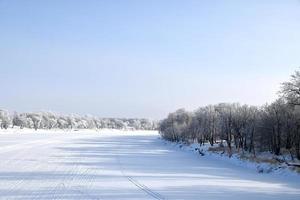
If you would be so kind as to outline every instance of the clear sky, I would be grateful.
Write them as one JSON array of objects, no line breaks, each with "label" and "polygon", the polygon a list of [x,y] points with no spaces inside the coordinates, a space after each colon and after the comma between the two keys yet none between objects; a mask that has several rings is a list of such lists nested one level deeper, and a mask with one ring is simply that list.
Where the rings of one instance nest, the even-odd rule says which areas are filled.
[{"label": "clear sky", "polygon": [[290,74],[300,66],[300,0],[251,0],[247,1],[215,0],[134,0],[18,0],[0,0],[0,107],[10,110],[25,111],[49,110],[67,113],[90,114],[105,117],[145,117],[157,119],[164,117],[167,113],[183,107],[189,110],[205,105],[221,102],[237,102],[258,105],[273,101],[282,82],[288,79]]}]

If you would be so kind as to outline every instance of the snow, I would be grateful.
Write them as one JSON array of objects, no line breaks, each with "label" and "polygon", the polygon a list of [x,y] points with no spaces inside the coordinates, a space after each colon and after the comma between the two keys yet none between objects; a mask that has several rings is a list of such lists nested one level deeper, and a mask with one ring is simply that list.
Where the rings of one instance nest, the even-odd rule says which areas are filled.
[{"label": "snow", "polygon": [[[241,153],[243,152],[237,153],[233,153],[231,157],[228,156],[227,152],[219,151],[213,152],[215,151],[209,151],[209,149],[212,146],[208,143],[201,145],[198,143],[187,144],[183,143],[174,143],[167,141],[163,141],[168,145],[172,147],[186,151],[193,152],[197,154],[202,154],[202,156],[208,156],[212,159],[217,159],[223,162],[227,162],[244,168],[248,168],[256,171],[259,173],[267,173],[278,174],[286,176],[290,176],[300,178],[300,173],[297,172],[295,167],[289,166],[285,163],[278,163],[274,164],[266,162],[260,161],[258,160],[271,160],[275,158],[288,161],[288,163],[293,164],[299,164],[299,162],[296,158],[294,161],[287,155],[276,156],[273,154],[266,152],[256,153],[256,162],[245,158],[245,157],[249,158],[253,156],[253,154],[247,152]],[[218,144],[214,144],[214,149],[220,145]]]},{"label": "snow", "polygon": [[277,174],[259,174],[254,170],[221,160],[212,156],[202,156],[185,151],[168,144],[154,131],[125,131],[109,130],[95,131],[91,130],[63,131],[56,130],[48,131],[41,130],[27,130],[0,130],[0,160],[0,199],[107,199],[111,200],[118,199],[182,199],[186,200],[193,199],[271,199],[300,199],[300,176],[284,176]]}]

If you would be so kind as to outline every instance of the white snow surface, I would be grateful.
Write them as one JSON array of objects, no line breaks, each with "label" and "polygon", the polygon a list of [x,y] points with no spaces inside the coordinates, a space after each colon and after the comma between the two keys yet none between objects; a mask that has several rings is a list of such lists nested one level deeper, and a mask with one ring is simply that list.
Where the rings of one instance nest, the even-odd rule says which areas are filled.
[{"label": "white snow surface", "polygon": [[[266,173],[279,174],[285,176],[293,176],[298,179],[300,178],[300,173],[296,172],[296,167],[289,166],[285,163],[278,164],[280,163],[273,164],[265,162],[256,162],[241,158],[243,152],[237,153],[233,153],[231,157],[228,156],[227,152],[213,152],[208,149],[212,146],[208,143],[203,144],[205,145],[201,145],[197,143],[188,144],[180,142],[178,143],[167,141],[165,141],[165,144],[174,147],[172,148],[177,148],[183,151],[187,151],[192,152],[198,154],[201,152],[202,156],[206,156],[217,159],[221,162],[228,162],[232,164],[237,165],[244,168],[248,168],[256,171],[259,173]],[[257,158],[267,159],[271,160],[274,159],[275,155],[267,152],[260,153],[256,153]],[[295,159],[294,161],[290,159],[290,155],[281,155],[276,158],[284,159],[290,163],[299,163],[299,161]],[[253,154],[251,153],[244,152],[244,155],[249,157]],[[217,147],[220,145],[215,143],[213,147]]]},{"label": "white snow surface", "polygon": [[218,200],[251,199],[300,199],[300,176],[283,176],[276,174],[260,174],[253,170],[227,162],[211,156],[202,156],[175,148],[163,141],[155,131],[119,131],[113,130],[91,131],[84,130],[74,131],[50,131],[18,130],[14,129],[6,131],[0,130],[0,199],[20,199],[24,200],[33,199],[100,199],[115,200],[128,199],[132,200],[155,199],[174,199],[178,200],[203,199],[207,200],[214,199]]}]

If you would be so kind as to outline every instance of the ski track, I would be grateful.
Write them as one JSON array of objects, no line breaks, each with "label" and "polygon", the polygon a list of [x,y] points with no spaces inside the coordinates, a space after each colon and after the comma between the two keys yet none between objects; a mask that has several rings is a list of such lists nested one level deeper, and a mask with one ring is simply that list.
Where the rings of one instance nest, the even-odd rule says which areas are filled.
[{"label": "ski track", "polygon": [[268,174],[259,174],[254,171],[223,162],[215,158],[201,157],[195,154],[178,150],[160,140],[155,132],[111,132],[105,133],[88,133],[82,132],[78,133],[45,133],[41,136],[36,132],[32,134],[0,134],[1,145],[0,152],[0,199],[7,200],[13,199],[32,200],[46,199],[51,200],[89,199],[94,200],[118,200],[122,199],[129,200],[155,199],[160,200],[175,200],[206,199],[210,200],[225,199],[241,199],[245,200],[256,199],[282,199],[289,200],[300,199],[300,176],[290,177]]},{"label": "ski track", "polygon": [[120,167],[121,172],[123,176],[127,178],[130,182],[143,191],[148,195],[154,198],[154,199],[161,200],[165,200],[165,198],[160,194],[156,192],[155,192],[145,185],[140,183],[132,177],[126,174],[125,170],[122,163],[121,162],[120,156],[118,154],[117,156],[117,160],[118,164]]}]

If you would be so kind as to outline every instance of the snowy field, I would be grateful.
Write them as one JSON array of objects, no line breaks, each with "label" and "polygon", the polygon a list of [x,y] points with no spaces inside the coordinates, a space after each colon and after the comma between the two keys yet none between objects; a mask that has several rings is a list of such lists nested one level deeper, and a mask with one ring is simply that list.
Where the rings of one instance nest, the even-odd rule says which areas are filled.
[{"label": "snowy field", "polygon": [[24,200],[33,199],[102,199],[113,200],[128,199],[132,200],[153,199],[179,199],[183,200],[196,199],[215,200],[224,199],[281,199],[300,199],[300,180],[299,176],[290,177],[273,174],[260,174],[253,170],[226,162],[222,162],[216,158],[208,156],[201,157],[195,154],[177,149],[161,140],[156,132],[138,131],[127,132],[107,130],[99,132],[91,131],[66,132],[62,131],[35,131],[31,130],[23,131],[15,130],[7,132],[0,130],[0,199],[20,199]]}]

